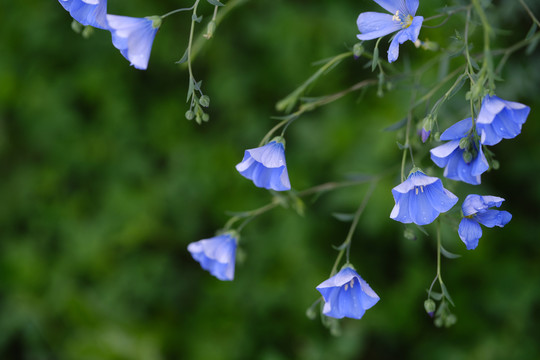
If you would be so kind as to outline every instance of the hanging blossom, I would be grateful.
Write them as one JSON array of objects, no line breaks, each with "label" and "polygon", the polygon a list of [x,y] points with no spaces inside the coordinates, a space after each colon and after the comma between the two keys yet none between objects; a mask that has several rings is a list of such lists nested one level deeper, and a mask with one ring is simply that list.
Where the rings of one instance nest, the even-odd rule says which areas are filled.
[{"label": "hanging blossom", "polygon": [[396,61],[399,55],[399,44],[403,44],[406,40],[417,42],[420,30],[424,17],[415,15],[419,5],[419,0],[373,0],[391,14],[372,12],[361,13],[357,20],[357,25],[361,34],[357,35],[358,39],[363,40],[370,40],[384,36],[394,32],[398,31],[392,40],[388,52],[388,60],[390,63]]},{"label": "hanging blossom", "polygon": [[508,139],[516,137],[521,131],[522,126],[525,122],[530,111],[530,107],[516,102],[507,101],[503,100],[496,96],[488,95],[484,97],[477,121],[477,130],[480,136],[482,144],[489,145],[495,145],[503,139]]},{"label": "hanging blossom", "polygon": [[236,165],[236,169],[246,178],[252,180],[257,187],[281,191],[291,190],[291,187],[286,166],[284,140],[282,137],[276,137],[270,142],[262,147],[246,150],[242,162]]},{"label": "hanging blossom", "polygon": [[212,275],[221,280],[226,280],[230,281],[234,279],[235,261],[238,235],[231,233],[227,233],[208,239],[201,240],[188,244],[188,250],[194,259],[199,262],[202,268],[210,272]]},{"label": "hanging blossom", "polygon": [[454,194],[444,188],[440,179],[425,175],[422,171],[413,169],[407,179],[402,183],[392,189],[392,193],[395,200],[395,205],[389,217],[403,223],[414,223],[418,225],[425,225],[434,221],[440,214],[449,210],[455,205],[458,199]]},{"label": "hanging blossom", "polygon": [[161,24],[161,17],[155,16],[140,18],[112,15],[107,15],[107,20],[109,24],[109,29],[111,33],[113,45],[117,48],[126,59],[130,61],[131,65],[140,70],[146,70],[155,36]]},{"label": "hanging blossom", "polygon": [[481,174],[489,169],[489,165],[477,138],[472,130],[472,119],[468,118],[453,125],[441,134],[440,140],[449,140],[448,142],[435,148],[430,151],[433,162],[438,166],[445,169],[444,176],[450,179],[455,180],[462,181],[470,184],[477,185],[481,183]]},{"label": "hanging blossom", "polygon": [[339,319],[346,317],[360,319],[364,314],[366,310],[372,307],[378,302],[380,298],[371,288],[366,281],[364,281],[352,267],[346,266],[335,275],[320,284],[316,289],[320,292],[324,299],[325,303],[323,309],[323,314],[327,316]]},{"label": "hanging blossom", "polygon": [[504,199],[499,197],[491,196],[483,196],[472,194],[467,196],[462,205],[463,218],[459,225],[458,233],[461,239],[465,244],[468,250],[472,250],[476,248],[482,235],[482,230],[480,224],[491,228],[495,226],[503,227],[511,220],[512,216],[509,212],[489,209],[492,207],[500,207]]},{"label": "hanging blossom", "polygon": [[85,26],[91,26],[102,29],[108,30],[108,25],[106,17],[107,11],[107,0],[59,0],[60,4],[69,12],[73,19]]}]

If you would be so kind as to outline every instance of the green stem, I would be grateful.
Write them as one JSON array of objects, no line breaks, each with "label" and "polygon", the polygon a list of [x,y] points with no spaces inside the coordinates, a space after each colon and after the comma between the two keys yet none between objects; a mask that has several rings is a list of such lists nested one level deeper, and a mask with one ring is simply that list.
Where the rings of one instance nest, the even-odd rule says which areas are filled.
[{"label": "green stem", "polygon": [[341,260],[344,254],[346,253],[346,263],[349,263],[349,255],[350,247],[353,235],[362,214],[366,207],[369,200],[375,189],[377,183],[374,179],[371,183],[370,187],[366,193],[360,205],[355,213],[353,220],[345,241],[340,247],[342,248],[339,253],[334,264],[331,272],[330,277],[334,275]]}]

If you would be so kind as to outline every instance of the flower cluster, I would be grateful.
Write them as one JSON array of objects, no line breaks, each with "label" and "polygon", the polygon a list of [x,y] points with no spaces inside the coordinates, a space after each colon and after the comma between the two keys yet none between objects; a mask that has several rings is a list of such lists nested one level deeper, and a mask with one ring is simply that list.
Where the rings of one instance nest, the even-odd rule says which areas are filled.
[{"label": "flower cluster", "polygon": [[153,16],[142,18],[137,18],[107,14],[107,0],[59,0],[60,4],[69,12],[73,19],[82,24],[87,26],[91,26],[111,32],[113,44],[130,63],[136,68],[142,70],[147,69],[149,59],[154,38],[161,24],[161,17],[157,16]]}]

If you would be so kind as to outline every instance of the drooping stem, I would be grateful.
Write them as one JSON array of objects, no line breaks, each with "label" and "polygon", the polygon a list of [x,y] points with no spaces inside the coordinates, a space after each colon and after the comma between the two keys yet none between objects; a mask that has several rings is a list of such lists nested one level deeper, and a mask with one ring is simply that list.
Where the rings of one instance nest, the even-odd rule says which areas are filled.
[{"label": "drooping stem", "polygon": [[377,182],[376,180],[373,180],[360,205],[354,215],[353,220],[345,241],[344,241],[340,247],[341,249],[337,257],[330,274],[330,277],[334,275],[341,260],[344,254],[346,254],[346,263],[349,263],[349,257],[350,247],[352,240],[353,235],[357,226],[361,216],[366,207],[369,200],[375,189]]}]

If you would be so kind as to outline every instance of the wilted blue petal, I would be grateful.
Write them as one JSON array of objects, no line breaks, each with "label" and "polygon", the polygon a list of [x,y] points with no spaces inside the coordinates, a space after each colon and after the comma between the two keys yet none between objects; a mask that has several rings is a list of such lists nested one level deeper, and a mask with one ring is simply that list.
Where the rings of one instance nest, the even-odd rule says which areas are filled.
[{"label": "wilted blue petal", "polygon": [[229,234],[225,234],[208,239],[205,239],[188,244],[188,249],[195,260],[199,262],[202,268],[208,271],[214,276],[221,280],[233,280],[234,276],[235,259],[237,243],[237,239]]},{"label": "wilted blue petal", "polygon": [[509,139],[518,135],[521,131],[521,127],[526,120],[530,111],[529,107],[520,103],[502,100],[496,96],[491,96],[487,95],[483,100],[481,109],[477,121],[477,130],[481,137],[481,143],[487,145],[495,145],[503,139]]},{"label": "wilted blue petal", "polygon": [[351,267],[346,267],[329,279],[320,284],[317,288],[325,300],[325,304],[323,308],[323,313],[328,316],[340,319],[344,317],[359,319],[364,315],[365,311],[373,306],[379,301],[379,297],[361,277]]},{"label": "wilted blue petal", "polygon": [[370,40],[381,37],[401,29],[402,28],[399,22],[393,21],[393,15],[374,12],[366,12],[360,14],[357,20],[358,29],[362,33],[357,35],[357,38],[361,40]]},{"label": "wilted blue petal", "polygon": [[111,32],[113,44],[121,53],[135,68],[143,70],[147,69],[149,59],[154,39],[160,25],[161,21],[159,17],[143,18],[137,18],[113,15],[107,15],[107,19],[109,24],[109,29]]},{"label": "wilted blue petal", "polygon": [[467,196],[462,205],[462,211],[464,216],[468,216],[473,215],[486,210],[491,207],[500,207],[504,199],[499,197],[493,196],[482,196],[474,194],[471,194]]},{"label": "wilted blue petal", "polygon": [[482,230],[479,224],[475,221],[471,219],[467,218],[463,218],[459,225],[458,233],[461,239],[465,244],[468,250],[472,250],[476,248],[478,244],[478,242],[482,235]]},{"label": "wilted blue petal", "polygon": [[474,219],[479,223],[487,227],[491,228],[495,226],[503,227],[511,220],[512,216],[509,212],[505,211],[493,210],[486,210],[481,212],[474,216]]},{"label": "wilted blue petal", "polygon": [[451,126],[442,133],[439,139],[443,141],[452,140],[458,140],[467,136],[470,131],[472,127],[472,118],[468,118],[458,122]]},{"label": "wilted blue petal", "polygon": [[281,142],[273,141],[263,146],[255,149],[246,150],[242,161],[236,167],[240,174],[253,181],[256,186],[268,189],[272,189],[278,191],[284,191],[292,189],[290,183],[286,166],[284,148]]}]

